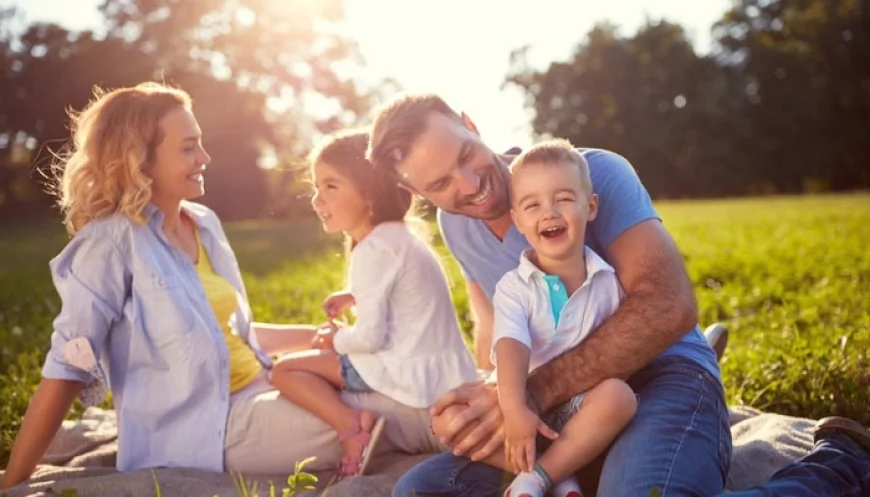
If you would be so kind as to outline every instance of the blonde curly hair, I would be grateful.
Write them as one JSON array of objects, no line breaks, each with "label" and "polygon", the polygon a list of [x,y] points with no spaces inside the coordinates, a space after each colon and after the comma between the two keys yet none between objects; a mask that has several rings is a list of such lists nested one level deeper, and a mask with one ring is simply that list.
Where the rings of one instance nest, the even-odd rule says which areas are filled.
[{"label": "blonde curly hair", "polygon": [[99,88],[94,89],[94,98],[80,113],[70,112],[72,141],[65,152],[55,157],[59,160],[52,167],[56,179],[52,193],[57,197],[68,233],[73,235],[89,222],[117,213],[122,213],[135,222],[144,222],[144,210],[151,198],[151,181],[142,170],[153,161],[156,149],[163,139],[159,122],[168,113],[179,106],[190,109],[192,105],[191,97],[183,90],[152,82],[146,82],[130,88],[122,88],[107,92]]}]

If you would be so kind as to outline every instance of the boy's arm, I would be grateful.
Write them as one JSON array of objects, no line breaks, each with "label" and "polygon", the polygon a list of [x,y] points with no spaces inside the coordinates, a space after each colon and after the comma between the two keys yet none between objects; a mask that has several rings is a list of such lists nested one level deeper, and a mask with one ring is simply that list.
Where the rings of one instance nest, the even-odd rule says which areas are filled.
[{"label": "boy's arm", "polygon": [[498,401],[503,413],[510,413],[526,407],[526,381],[528,374],[528,368],[530,352],[529,347],[513,338],[505,338],[499,339],[494,348],[500,366],[496,370],[497,379]]},{"label": "boy's arm", "polygon": [[503,407],[514,407],[526,404],[526,379],[528,375],[530,352],[532,342],[529,324],[529,311],[522,287],[515,272],[509,272],[497,283],[492,302],[493,316],[493,331],[490,361],[496,366],[496,374],[499,405]]}]

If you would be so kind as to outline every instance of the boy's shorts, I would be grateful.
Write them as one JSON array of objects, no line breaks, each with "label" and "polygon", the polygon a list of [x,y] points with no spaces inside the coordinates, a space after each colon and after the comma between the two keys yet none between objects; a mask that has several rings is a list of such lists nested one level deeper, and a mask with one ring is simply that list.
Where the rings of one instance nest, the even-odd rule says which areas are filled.
[{"label": "boy's shorts", "polygon": [[561,431],[574,414],[578,412],[581,406],[585,393],[581,393],[555,408],[542,419],[549,427],[558,432]]},{"label": "boy's shorts", "polygon": [[340,370],[340,375],[345,384],[344,389],[353,393],[366,393],[373,392],[373,390],[362,378],[349,359],[347,355],[339,354]]}]

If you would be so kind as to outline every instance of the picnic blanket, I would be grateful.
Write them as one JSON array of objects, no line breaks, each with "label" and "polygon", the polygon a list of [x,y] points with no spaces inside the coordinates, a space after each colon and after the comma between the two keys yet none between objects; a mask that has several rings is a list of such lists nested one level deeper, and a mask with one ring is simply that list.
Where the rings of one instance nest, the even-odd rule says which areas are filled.
[{"label": "picnic blanket", "polygon": [[[159,485],[161,495],[166,497],[185,496],[227,497],[239,495],[233,475],[190,469],[166,468],[119,473],[113,468],[117,451],[117,430],[114,412],[91,407],[79,421],[65,421],[30,482],[5,491],[10,497],[62,495],[63,489],[76,489],[76,497],[100,496],[115,497],[150,497],[155,495],[155,479]],[[733,407],[730,411],[734,450],[726,489],[732,491],[763,484],[778,470],[808,452],[814,446],[811,431],[814,421],[765,412],[746,407]],[[393,485],[400,475],[428,456],[392,453],[379,458],[371,466],[372,475],[350,478],[336,483],[332,474],[319,474],[319,489],[300,494],[305,497],[377,497],[388,496]],[[268,495],[268,482],[273,481],[279,490],[286,485],[287,475],[274,475],[244,481],[249,489],[258,482],[261,495]]]}]

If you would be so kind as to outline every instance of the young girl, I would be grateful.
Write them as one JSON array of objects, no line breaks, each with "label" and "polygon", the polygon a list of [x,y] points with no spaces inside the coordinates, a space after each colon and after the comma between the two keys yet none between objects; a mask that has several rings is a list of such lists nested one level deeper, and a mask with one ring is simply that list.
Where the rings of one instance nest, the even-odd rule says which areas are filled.
[{"label": "young girl", "polygon": [[474,362],[462,339],[445,274],[435,254],[425,242],[413,234],[404,221],[412,206],[412,196],[385,173],[377,172],[365,158],[368,136],[365,131],[348,131],[328,137],[311,155],[310,166],[314,178],[315,192],[312,204],[327,233],[343,232],[349,240],[349,292],[340,292],[329,297],[323,305],[331,319],[355,304],[356,321],[353,327],[321,329],[310,350],[290,354],[280,359],[272,370],[272,382],[284,396],[326,422],[336,430],[344,449],[339,468],[339,477],[362,474],[385,422],[371,412],[354,410],[343,402],[338,389],[353,392],[378,392],[408,406],[419,408],[429,407],[437,397],[453,387],[477,377]]}]

